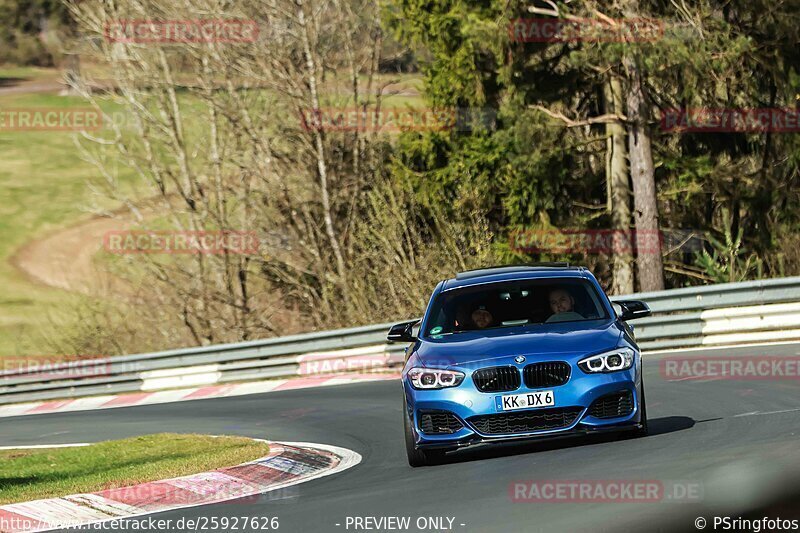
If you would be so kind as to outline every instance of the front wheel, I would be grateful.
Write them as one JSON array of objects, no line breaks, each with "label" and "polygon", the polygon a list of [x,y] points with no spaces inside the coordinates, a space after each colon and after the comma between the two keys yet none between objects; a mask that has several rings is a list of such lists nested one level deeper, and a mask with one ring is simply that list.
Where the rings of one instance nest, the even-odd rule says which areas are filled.
[{"label": "front wheel", "polygon": [[445,457],[445,450],[425,450],[416,448],[415,445],[411,420],[406,407],[404,403],[403,407],[404,417],[404,422],[405,444],[408,462],[411,467],[417,467],[434,465],[443,461]]}]

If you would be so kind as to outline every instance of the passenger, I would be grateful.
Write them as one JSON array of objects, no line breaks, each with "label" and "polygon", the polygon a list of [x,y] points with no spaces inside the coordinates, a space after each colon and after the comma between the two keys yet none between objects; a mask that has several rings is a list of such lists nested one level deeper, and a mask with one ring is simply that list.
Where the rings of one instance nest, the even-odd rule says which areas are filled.
[{"label": "passenger", "polygon": [[470,317],[472,321],[475,325],[477,329],[483,329],[488,327],[492,324],[494,319],[492,315],[486,308],[482,306],[477,308],[471,313]]}]

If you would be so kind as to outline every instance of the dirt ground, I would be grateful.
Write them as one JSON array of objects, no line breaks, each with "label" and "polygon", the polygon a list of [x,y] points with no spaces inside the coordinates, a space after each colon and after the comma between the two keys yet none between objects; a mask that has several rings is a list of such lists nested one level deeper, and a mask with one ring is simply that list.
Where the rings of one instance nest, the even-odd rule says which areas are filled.
[{"label": "dirt ground", "polygon": [[133,219],[117,213],[115,217],[93,217],[63,229],[57,230],[48,235],[31,241],[21,247],[10,259],[11,263],[33,281],[53,287],[89,295],[101,295],[111,289],[119,287],[122,282],[101,269],[92,259],[103,248],[104,236],[107,232],[130,229]]}]

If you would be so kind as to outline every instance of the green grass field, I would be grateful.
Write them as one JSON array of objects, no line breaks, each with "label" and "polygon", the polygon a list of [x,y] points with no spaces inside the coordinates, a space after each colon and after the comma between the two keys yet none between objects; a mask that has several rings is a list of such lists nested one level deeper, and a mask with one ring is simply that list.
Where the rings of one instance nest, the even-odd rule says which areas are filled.
[{"label": "green grass field", "polygon": [[[0,355],[36,354],[40,349],[33,337],[49,310],[65,304],[69,294],[41,286],[28,280],[9,263],[10,256],[21,246],[28,241],[80,218],[86,205],[86,177],[94,170],[79,158],[74,146],[71,132],[36,132],[0,131],[0,148],[5,162],[0,168],[0,284],[4,289],[0,295]],[[59,107],[77,104],[69,99],[46,94],[0,96],[0,108],[37,106],[48,107]]]},{"label": "green grass field", "polygon": [[4,504],[128,486],[135,484],[204,472],[227,466],[233,466],[267,456],[269,448],[267,444],[240,437],[215,437],[199,435],[158,434],[99,443],[84,447],[14,450],[0,450],[0,504]]},{"label": "green grass field", "polygon": [[[67,321],[77,297],[70,292],[44,285],[28,278],[10,263],[14,254],[29,241],[46,236],[90,216],[89,211],[93,203],[106,208],[119,207],[108,200],[92,196],[87,182],[99,179],[100,173],[94,166],[83,160],[75,144],[76,133],[65,131],[13,131],[6,127],[0,127],[0,149],[3,155],[3,163],[0,167],[0,288],[0,357],[55,357],[68,354],[55,354],[43,335],[60,335],[54,330],[53,321]],[[11,108],[66,108],[89,107],[81,98],[42,92],[4,94],[0,90],[0,110]],[[421,98],[413,93],[420,88],[421,80],[415,76],[393,76],[383,75],[375,83],[400,79],[392,88],[402,93],[384,99],[385,108],[422,106]],[[61,74],[57,70],[21,67],[17,68],[0,68],[0,88],[21,79],[33,82],[59,80]],[[119,178],[125,187],[134,188],[133,172],[121,166]],[[105,112],[114,112],[120,109],[103,104]],[[195,103],[185,102],[186,110],[190,111]],[[105,255],[98,260],[114,260]],[[70,264],[56,266],[68,270]],[[114,153],[114,147],[108,146],[109,153]]]},{"label": "green grass field", "polygon": [[5,79],[32,81],[59,80],[61,76],[60,72],[51,68],[44,68],[24,66],[2,66],[0,69],[0,82]]},{"label": "green grass field", "polygon": [[[72,296],[67,292],[38,284],[28,279],[10,264],[10,257],[26,242],[68,225],[88,216],[90,197],[87,180],[98,175],[97,168],[82,160],[74,142],[75,133],[66,131],[16,131],[0,128],[0,150],[3,154],[3,164],[0,168],[0,287],[4,287],[0,295],[0,356],[19,355],[47,355],[39,333],[45,327],[51,314],[67,307]],[[80,99],[45,93],[0,95],[0,108],[54,108],[87,107]],[[25,76],[26,70],[0,71],[0,77],[14,75]],[[109,201],[98,203],[107,207],[114,207]]]}]

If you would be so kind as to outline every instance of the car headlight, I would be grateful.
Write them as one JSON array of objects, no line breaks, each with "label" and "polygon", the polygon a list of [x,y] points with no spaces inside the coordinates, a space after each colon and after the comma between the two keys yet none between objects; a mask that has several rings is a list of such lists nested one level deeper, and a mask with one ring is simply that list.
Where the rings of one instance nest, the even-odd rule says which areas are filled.
[{"label": "car headlight", "polygon": [[632,366],[634,359],[635,352],[632,348],[625,347],[589,357],[579,361],[578,365],[585,373],[603,373],[614,372],[628,369]]},{"label": "car headlight", "polygon": [[407,374],[413,387],[417,389],[438,389],[459,386],[466,375],[462,372],[438,369],[418,368],[416,367],[409,370]]}]

